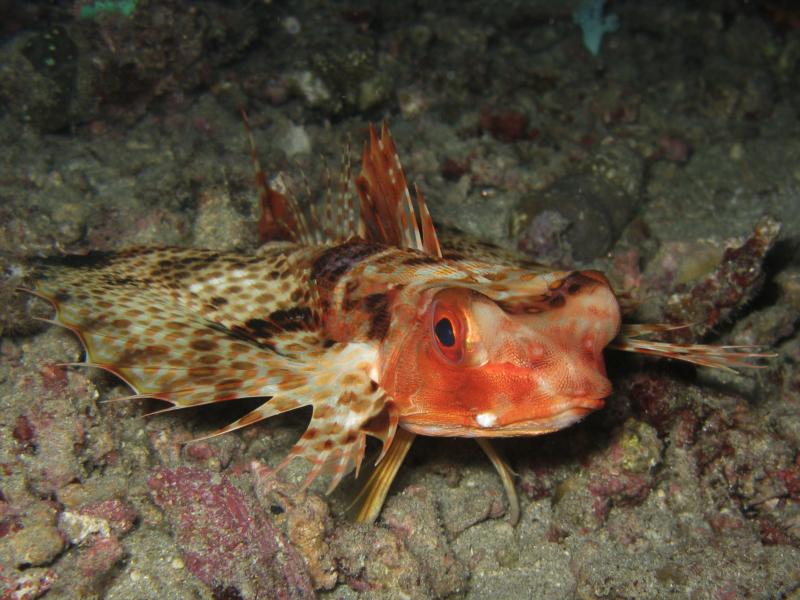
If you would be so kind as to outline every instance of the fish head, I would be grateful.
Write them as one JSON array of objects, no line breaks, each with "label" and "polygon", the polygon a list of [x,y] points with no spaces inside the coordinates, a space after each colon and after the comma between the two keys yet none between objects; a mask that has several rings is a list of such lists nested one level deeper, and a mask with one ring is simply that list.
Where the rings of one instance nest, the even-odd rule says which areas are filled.
[{"label": "fish head", "polygon": [[538,282],[538,293],[532,294],[505,285],[501,294],[474,286],[432,287],[420,294],[413,318],[407,318],[390,351],[385,351],[380,382],[398,405],[402,427],[422,435],[496,437],[535,435],[564,428],[602,406],[611,389],[603,359],[603,349],[618,334],[621,316],[617,299],[604,276],[594,271],[580,271]]}]

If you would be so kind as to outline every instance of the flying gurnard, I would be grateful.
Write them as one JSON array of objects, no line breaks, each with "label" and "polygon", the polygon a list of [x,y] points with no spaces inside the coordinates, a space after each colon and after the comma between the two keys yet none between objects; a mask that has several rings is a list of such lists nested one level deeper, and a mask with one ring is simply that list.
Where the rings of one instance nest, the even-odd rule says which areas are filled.
[{"label": "flying gurnard", "polygon": [[270,187],[252,151],[261,195],[261,248],[250,254],[172,247],[145,247],[44,260],[40,266],[33,293],[52,302],[56,312],[54,322],[75,332],[86,350],[85,366],[102,368],[123,379],[135,392],[133,398],[154,398],[171,404],[170,410],[258,397],[265,403],[211,435],[219,435],[301,407],[311,406],[311,422],[278,468],[301,456],[312,463],[304,487],[325,472],[333,490],[344,475],[361,467],[367,435],[383,442],[377,465],[359,495],[354,515],[363,522],[376,519],[393,479],[416,435],[476,438],[497,469],[509,496],[511,521],[518,519],[519,509],[510,469],[490,444],[490,438],[539,435],[564,428],[602,407],[612,388],[605,371],[603,353],[608,348],[657,355],[717,368],[745,367],[756,354],[748,348],[676,344],[649,340],[648,336],[670,328],[664,325],[622,325],[619,298],[603,274],[593,270],[560,270],[510,261],[504,253],[470,247],[443,248],[421,192],[412,198],[392,139],[385,124],[379,138],[371,126],[355,186],[358,202],[347,186],[321,206],[302,211],[295,199]]}]

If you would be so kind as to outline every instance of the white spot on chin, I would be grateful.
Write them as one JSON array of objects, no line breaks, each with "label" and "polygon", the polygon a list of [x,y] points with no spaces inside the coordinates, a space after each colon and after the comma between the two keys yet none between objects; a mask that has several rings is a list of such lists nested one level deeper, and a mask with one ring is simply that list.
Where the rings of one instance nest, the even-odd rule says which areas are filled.
[{"label": "white spot on chin", "polygon": [[478,414],[475,418],[479,426],[483,428],[487,428],[493,426],[497,420],[497,415],[487,412]]}]

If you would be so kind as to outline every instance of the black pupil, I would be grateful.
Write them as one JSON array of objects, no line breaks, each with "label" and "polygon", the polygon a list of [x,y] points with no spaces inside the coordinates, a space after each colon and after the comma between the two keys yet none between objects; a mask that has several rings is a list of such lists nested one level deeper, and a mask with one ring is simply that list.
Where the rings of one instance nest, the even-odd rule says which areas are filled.
[{"label": "black pupil", "polygon": [[434,331],[439,342],[442,346],[449,347],[453,346],[455,343],[455,336],[452,324],[450,320],[446,318],[442,318],[434,325]]}]

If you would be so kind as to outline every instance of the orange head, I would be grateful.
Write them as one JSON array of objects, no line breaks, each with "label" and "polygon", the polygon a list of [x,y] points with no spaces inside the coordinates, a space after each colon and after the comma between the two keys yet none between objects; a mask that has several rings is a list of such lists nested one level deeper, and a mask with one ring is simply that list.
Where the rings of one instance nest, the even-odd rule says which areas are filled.
[{"label": "orange head", "polygon": [[564,428],[601,406],[612,388],[606,376],[602,353],[605,346],[617,335],[620,323],[619,305],[605,278],[595,271],[571,272],[545,286],[546,293],[520,299],[518,294],[513,300],[496,293],[495,299],[469,287],[430,287],[418,294],[415,301],[406,305],[405,316],[393,325],[394,329],[382,351],[380,381],[399,409],[401,426],[411,431],[426,435],[455,436],[500,436],[535,435]]}]

